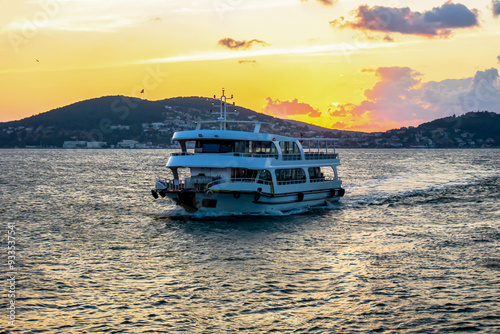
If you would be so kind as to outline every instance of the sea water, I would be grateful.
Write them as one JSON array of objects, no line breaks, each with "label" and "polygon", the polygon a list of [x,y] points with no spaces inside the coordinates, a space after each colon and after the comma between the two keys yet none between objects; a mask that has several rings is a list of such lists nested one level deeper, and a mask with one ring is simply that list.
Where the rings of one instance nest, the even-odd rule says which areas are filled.
[{"label": "sea water", "polygon": [[[154,200],[150,192],[157,176],[166,176],[165,162],[170,152],[166,150],[0,150],[0,258],[2,262],[0,322],[0,333],[373,333],[452,333],[463,332],[500,333],[500,150],[338,150],[342,166],[338,169],[347,193],[340,203],[327,207],[291,213],[274,212],[259,216],[224,213],[220,216],[189,216],[164,199]],[[16,256],[9,269],[7,256]],[[9,318],[13,301],[15,320]],[[16,249],[8,253],[13,240]]]}]

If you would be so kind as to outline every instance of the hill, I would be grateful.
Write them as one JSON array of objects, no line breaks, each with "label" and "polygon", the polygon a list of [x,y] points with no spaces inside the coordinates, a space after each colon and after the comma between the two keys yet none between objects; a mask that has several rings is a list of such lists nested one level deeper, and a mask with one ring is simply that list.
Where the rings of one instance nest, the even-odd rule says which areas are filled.
[{"label": "hill", "polygon": [[[175,131],[193,129],[196,121],[215,120],[215,115],[210,110],[216,111],[212,104],[217,104],[219,100],[202,97],[180,97],[167,99],[159,101],[151,101],[121,96],[108,96],[79,102],[20,120],[10,122],[0,123],[0,148],[37,146],[48,147],[62,147],[65,141],[75,141],[106,142],[108,146],[116,146],[121,140],[132,140],[144,143],[153,147],[165,147],[171,144],[170,139]],[[238,114],[231,115],[230,119],[247,121],[252,120],[270,123],[263,126],[262,132],[271,132],[284,135],[297,136],[302,132],[314,131],[314,135],[338,136],[339,132],[328,129],[313,126],[306,123],[284,120],[263,114],[238,106],[231,106],[228,110],[235,110]]]},{"label": "hill", "polygon": [[408,128],[400,138],[404,141],[418,145],[424,145],[430,147],[460,147],[500,147],[500,114],[492,112],[484,111],[482,112],[470,112],[457,117],[455,115],[439,119],[419,125],[417,128]]},{"label": "hill", "polygon": [[[170,147],[172,134],[176,131],[194,129],[196,121],[215,120],[218,109],[212,105],[220,100],[203,97],[179,97],[156,101],[151,101],[121,96],[107,96],[79,102],[17,121],[0,123],[0,148],[23,147],[63,147],[65,142],[72,141],[72,145],[87,147],[87,142],[95,142],[89,147]],[[439,119],[413,127],[390,130],[384,133],[368,133],[332,130],[296,121],[280,119],[237,106],[231,106],[228,110],[237,112],[230,119],[244,121],[254,120],[269,123],[262,126],[262,132],[298,137],[302,132],[307,137],[335,137],[340,139],[339,147],[369,147],[386,148],[409,147],[500,147],[500,115],[492,112],[471,112],[457,117],[453,116]],[[232,129],[242,129],[247,126],[239,124],[231,124]]]},{"label": "hill", "polygon": [[417,127],[405,127],[398,129],[390,130],[384,133],[378,133],[362,134],[360,138],[347,142],[342,140],[343,146],[390,148],[406,147],[439,148],[457,148],[500,147],[500,115],[496,113],[484,111],[485,112],[470,112],[457,117],[456,116],[446,117],[422,124]]}]

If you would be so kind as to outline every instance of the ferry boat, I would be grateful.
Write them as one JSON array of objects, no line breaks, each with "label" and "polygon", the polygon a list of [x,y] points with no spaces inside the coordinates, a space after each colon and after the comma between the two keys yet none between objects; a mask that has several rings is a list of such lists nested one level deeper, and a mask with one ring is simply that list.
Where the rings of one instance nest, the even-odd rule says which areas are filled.
[{"label": "ferry boat", "polygon": [[[220,99],[220,117],[215,121],[198,122],[195,130],[175,132],[172,139],[180,144],[181,152],[171,154],[166,165],[174,177],[170,179],[157,178],[152,194],[155,199],[161,197],[169,199],[190,213],[199,212],[229,212],[251,214],[278,211],[285,212],[308,207],[327,205],[340,199],[345,194],[337,169],[340,164],[335,148],[336,139],[326,138],[298,138],[262,133],[260,131],[262,122],[246,121],[231,121],[227,119],[227,101],[234,97],[226,98],[224,90]],[[250,123],[254,132],[228,130],[228,126],[234,123]],[[200,129],[204,123],[219,123],[219,129]]]}]

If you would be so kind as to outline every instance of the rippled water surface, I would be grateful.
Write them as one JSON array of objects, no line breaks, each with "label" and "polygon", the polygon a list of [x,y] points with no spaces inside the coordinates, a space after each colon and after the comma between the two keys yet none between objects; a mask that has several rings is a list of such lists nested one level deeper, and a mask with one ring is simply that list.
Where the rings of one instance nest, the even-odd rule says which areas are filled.
[{"label": "rippled water surface", "polygon": [[164,166],[168,150],[0,150],[0,214],[4,231],[0,236],[2,266],[7,260],[7,222],[15,222],[18,266],[16,309],[18,319],[14,328],[7,326],[7,275],[3,267],[0,333],[374,333],[500,333],[500,150],[339,150],[342,165],[339,170],[347,193],[338,205],[293,215],[276,213],[264,216],[188,217],[164,200],[154,201],[150,193],[155,177],[166,175]]}]

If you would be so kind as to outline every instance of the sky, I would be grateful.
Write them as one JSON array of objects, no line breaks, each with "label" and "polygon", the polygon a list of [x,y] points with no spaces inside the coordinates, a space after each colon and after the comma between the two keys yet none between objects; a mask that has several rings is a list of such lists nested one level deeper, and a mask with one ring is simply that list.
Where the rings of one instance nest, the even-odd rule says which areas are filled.
[{"label": "sky", "polygon": [[309,0],[106,0],[0,0],[0,122],[16,120],[87,99],[110,95],[121,95],[157,100],[180,96],[219,96],[223,88],[234,97],[237,105],[274,116],[302,121],[333,129],[373,132],[420,124],[438,118],[481,110],[500,112],[500,0],[433,1]]}]

